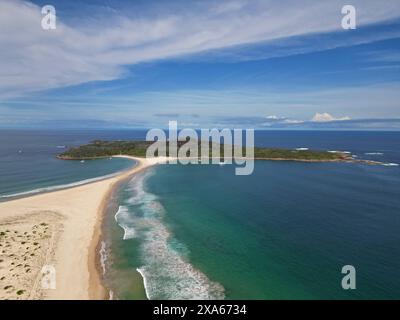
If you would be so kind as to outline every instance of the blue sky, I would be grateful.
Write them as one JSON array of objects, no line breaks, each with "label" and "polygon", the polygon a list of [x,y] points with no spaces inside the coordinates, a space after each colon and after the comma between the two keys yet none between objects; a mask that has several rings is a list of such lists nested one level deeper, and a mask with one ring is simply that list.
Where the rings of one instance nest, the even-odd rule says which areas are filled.
[{"label": "blue sky", "polygon": [[[400,129],[400,5],[397,0],[371,1],[353,0],[357,15],[357,30],[342,30],[341,25],[343,1],[270,1],[266,0],[190,1],[41,1],[0,0],[0,123],[0,127],[161,127],[173,120],[186,127],[249,127],[271,129]],[[57,11],[57,30],[41,30],[41,7],[45,4],[53,4]]]}]

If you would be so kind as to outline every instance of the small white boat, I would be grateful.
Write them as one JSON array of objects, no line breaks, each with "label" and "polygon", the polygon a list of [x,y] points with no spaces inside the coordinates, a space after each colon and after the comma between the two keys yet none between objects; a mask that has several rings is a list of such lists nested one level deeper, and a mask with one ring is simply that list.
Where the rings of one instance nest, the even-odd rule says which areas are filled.
[{"label": "small white boat", "polygon": [[85,163],[85,160],[81,160],[80,163]]}]

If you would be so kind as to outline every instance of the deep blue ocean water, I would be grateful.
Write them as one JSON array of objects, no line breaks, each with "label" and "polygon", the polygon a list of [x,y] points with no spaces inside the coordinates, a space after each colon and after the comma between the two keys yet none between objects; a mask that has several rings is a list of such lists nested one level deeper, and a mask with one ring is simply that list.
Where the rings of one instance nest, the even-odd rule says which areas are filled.
[{"label": "deep blue ocean water", "polygon": [[[77,131],[73,130],[59,131],[52,130],[48,131],[34,130],[0,130],[0,201],[7,199],[11,195],[18,195],[33,191],[46,191],[58,186],[62,186],[72,184],[86,180],[109,175],[128,168],[132,166],[132,161],[125,159],[111,159],[86,161],[82,163],[78,161],[62,161],[57,159],[56,155],[64,151],[66,147],[81,145],[96,139],[119,139],[123,134],[113,132],[95,131]],[[133,131],[125,134],[127,139],[134,139],[142,136],[142,132]]]},{"label": "deep blue ocean water", "polygon": [[[307,163],[256,161],[255,172],[249,176],[234,176],[234,166],[162,165],[145,171],[123,185],[114,198],[115,208],[108,218],[105,226],[110,230],[108,241],[109,257],[105,282],[118,298],[148,298],[152,299],[197,298],[258,299],[349,299],[398,298],[400,294],[400,167],[342,163]],[[85,163],[56,160],[55,155],[63,150],[63,146],[78,145],[96,139],[143,139],[146,131],[28,131],[0,130],[0,196],[72,183],[107,175],[123,170],[132,165],[130,161],[123,159],[85,161]],[[266,131],[256,133],[256,145],[261,146],[349,151],[360,158],[376,160],[386,163],[400,163],[400,132],[348,132]],[[352,264],[357,270],[357,290],[346,290],[341,289],[341,267]]]}]

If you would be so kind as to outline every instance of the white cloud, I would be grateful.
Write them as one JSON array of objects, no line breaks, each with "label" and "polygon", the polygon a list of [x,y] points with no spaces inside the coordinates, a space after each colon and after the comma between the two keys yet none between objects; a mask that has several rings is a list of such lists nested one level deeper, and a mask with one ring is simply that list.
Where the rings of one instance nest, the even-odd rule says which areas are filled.
[{"label": "white cloud", "polygon": [[[217,5],[211,1],[204,1],[199,5],[192,7],[188,5],[175,13],[156,12],[138,17],[124,16],[125,12],[109,16],[107,21],[84,22],[80,25],[68,25],[64,23],[62,13],[58,14],[57,30],[43,31],[40,22],[42,18],[39,6],[18,0],[0,0],[0,97],[20,95],[27,92],[61,87],[99,80],[111,80],[124,76],[125,66],[153,60],[175,57],[245,44],[279,40],[288,37],[339,30],[340,26],[342,1],[287,0],[283,6],[282,2],[261,0],[234,0]],[[384,3],[372,0],[353,0],[352,4],[356,6],[359,25],[373,23],[390,19],[400,16],[400,7],[397,0],[388,0]]]},{"label": "white cloud", "polygon": [[311,120],[311,121],[316,122],[323,122],[338,121],[342,121],[351,120],[349,116],[334,118],[331,114],[327,113],[316,113]]}]

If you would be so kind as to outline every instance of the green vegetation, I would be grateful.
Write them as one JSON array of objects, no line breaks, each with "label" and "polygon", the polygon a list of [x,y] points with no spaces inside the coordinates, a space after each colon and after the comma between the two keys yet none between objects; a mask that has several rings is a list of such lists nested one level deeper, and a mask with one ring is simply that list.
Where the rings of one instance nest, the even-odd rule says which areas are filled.
[{"label": "green vegetation", "polygon": [[153,142],[139,141],[104,141],[96,140],[87,145],[83,145],[78,147],[72,148],[61,154],[58,157],[65,160],[71,159],[74,160],[78,160],[100,158],[109,157],[115,155],[128,155],[140,157],[145,157],[147,148]]},{"label": "green vegetation", "polygon": [[[140,141],[105,141],[97,140],[88,144],[77,147],[71,148],[57,157],[66,160],[83,160],[110,157],[116,155],[127,155],[139,157],[145,157],[147,148],[154,142]],[[270,148],[264,148],[256,147],[254,151],[254,158],[258,159],[275,160],[321,161],[334,161],[351,160],[351,157],[342,153],[332,153],[324,151],[301,150],[297,150]],[[221,153],[221,157],[223,157],[223,146],[221,143],[220,147]],[[178,148],[182,145],[187,142],[178,142]],[[200,156],[200,145],[198,149]],[[168,142],[167,144],[167,152],[168,150]],[[245,155],[245,151],[241,154]]]},{"label": "green vegetation", "polygon": [[15,293],[18,295],[22,295],[25,291],[26,290],[19,290]]},{"label": "green vegetation", "polygon": [[345,154],[339,153],[332,153],[324,151],[302,150],[279,149],[275,148],[260,148],[256,147],[254,153],[256,159],[274,159],[291,160],[324,161],[347,160],[351,158]]}]

